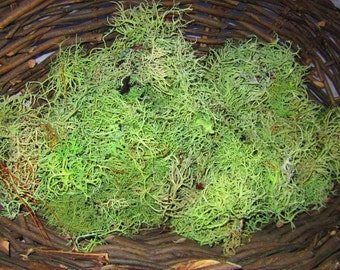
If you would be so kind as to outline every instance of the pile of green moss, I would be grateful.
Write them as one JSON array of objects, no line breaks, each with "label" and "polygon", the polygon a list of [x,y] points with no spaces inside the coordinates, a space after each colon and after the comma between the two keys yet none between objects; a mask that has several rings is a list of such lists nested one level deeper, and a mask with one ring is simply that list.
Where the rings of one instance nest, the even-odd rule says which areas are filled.
[{"label": "pile of green moss", "polygon": [[[307,98],[302,82],[307,69],[295,63],[296,54],[291,52],[289,45],[263,44],[254,39],[238,43],[227,42],[223,49],[213,50],[203,58],[196,57],[190,44],[185,41],[182,34],[184,24],[181,19],[182,10],[175,8],[165,12],[155,5],[142,4],[138,7],[127,11],[121,9],[112,22],[112,32],[119,34],[113,45],[96,49],[87,54],[78,45],[60,52],[58,59],[52,66],[49,78],[42,86],[42,93],[33,96],[29,94],[10,98],[2,98],[0,114],[1,160],[16,178],[3,176],[0,190],[3,215],[14,217],[20,210],[22,203],[18,198],[19,193],[35,211],[40,211],[49,221],[63,232],[82,240],[84,235],[90,235],[97,239],[114,232],[130,235],[143,229],[158,226],[169,226],[173,231],[204,244],[213,245],[222,243],[227,251],[239,245],[242,235],[255,230],[260,225],[274,220],[283,223],[292,222],[296,215],[313,207],[320,208],[332,189],[332,179],[339,179],[340,109],[324,110],[313,104]],[[11,181],[15,192],[5,185]],[[37,99],[42,105],[36,108]]]}]

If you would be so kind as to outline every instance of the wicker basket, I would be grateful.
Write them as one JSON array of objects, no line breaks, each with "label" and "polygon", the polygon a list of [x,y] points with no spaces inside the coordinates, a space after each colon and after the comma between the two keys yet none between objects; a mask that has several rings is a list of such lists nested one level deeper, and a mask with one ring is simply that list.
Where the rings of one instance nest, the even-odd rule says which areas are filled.
[{"label": "wicker basket", "polygon": [[[292,232],[289,225],[278,228],[273,224],[267,226],[259,233],[255,234],[252,241],[238,250],[235,256],[227,258],[223,256],[219,247],[214,248],[200,247],[195,243],[174,234],[157,229],[136,236],[133,240],[117,236],[106,237],[106,244],[97,248],[91,253],[75,252],[68,244],[68,239],[59,235],[45,224],[48,237],[42,237],[41,232],[28,216],[19,216],[13,221],[0,217],[0,269],[182,269],[242,269],[259,269],[340,269],[340,219],[339,198],[330,198],[327,210],[301,215],[295,224],[297,228]],[[201,1],[197,0],[177,0],[182,7],[192,6],[192,10],[185,15],[186,20],[191,21],[186,30],[186,39],[196,41],[195,48],[199,53],[206,53],[209,48],[223,46],[225,39],[242,39],[254,34],[261,40],[267,42],[273,41],[277,34],[282,41],[289,40],[293,42],[292,49],[300,51],[298,60],[301,64],[310,66],[310,72],[307,78],[308,92],[312,100],[325,106],[336,106],[340,104],[340,11],[329,1],[288,0],[268,1],[256,0],[252,1],[218,0]],[[48,74],[49,64],[58,53],[60,42],[67,46],[81,40],[89,49],[103,45],[102,38],[107,29],[107,19],[115,14],[117,7],[112,1],[50,0],[26,0],[22,1],[8,0],[0,3],[0,95],[12,95],[25,91],[25,84],[29,81],[43,81]],[[124,1],[125,7],[137,5],[140,1]],[[165,7],[173,6],[173,1],[162,1]],[[107,37],[107,42],[114,42],[114,35]]]}]

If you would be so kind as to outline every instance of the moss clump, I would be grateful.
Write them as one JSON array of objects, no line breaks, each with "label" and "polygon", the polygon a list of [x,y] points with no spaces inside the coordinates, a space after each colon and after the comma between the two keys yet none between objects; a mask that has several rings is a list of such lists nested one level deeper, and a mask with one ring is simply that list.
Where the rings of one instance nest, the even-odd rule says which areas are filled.
[{"label": "moss clump", "polygon": [[[291,52],[289,45],[263,44],[254,39],[238,43],[227,42],[223,48],[211,51],[205,58],[196,57],[191,45],[184,40],[182,30],[181,11],[175,8],[165,12],[155,5],[142,4],[137,8],[127,11],[121,9],[112,22],[112,28],[118,35],[114,44],[85,53],[79,45],[60,52],[42,92],[34,97],[29,94],[13,98],[3,98],[1,109],[1,159],[25,186],[21,186],[21,195],[30,194],[35,201],[44,202],[37,206],[28,200],[34,210],[41,211],[50,222],[64,232],[79,238],[89,234],[99,238],[113,232],[131,235],[144,228],[166,225],[181,234],[204,244],[213,245],[222,243],[227,252],[240,244],[240,239],[261,224],[274,220],[282,222],[293,222],[296,215],[312,207],[320,208],[332,189],[332,179],[339,179],[339,108],[324,110],[311,103],[306,96],[302,81],[307,69],[295,63],[296,54]],[[5,186],[9,178],[4,177],[0,189],[4,214],[13,217],[20,209],[21,203]],[[35,98],[46,101],[42,107],[32,108]]]}]

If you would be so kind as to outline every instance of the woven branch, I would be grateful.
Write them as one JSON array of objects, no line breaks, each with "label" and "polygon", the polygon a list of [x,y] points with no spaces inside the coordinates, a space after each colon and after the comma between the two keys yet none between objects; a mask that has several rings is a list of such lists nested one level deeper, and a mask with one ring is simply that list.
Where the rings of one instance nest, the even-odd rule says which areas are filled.
[{"label": "woven branch", "polygon": [[4,19],[0,20],[0,29],[4,28],[5,27],[17,19],[22,16],[33,8],[45,1],[43,0],[25,0],[16,8],[14,9],[6,15]]},{"label": "woven branch", "polygon": [[[212,0],[203,2],[198,0],[192,1],[187,0],[178,2],[181,8],[191,6],[192,10],[184,17],[189,21],[193,20],[186,32],[187,39],[197,42],[193,47],[204,54],[209,48],[223,46],[224,40],[229,39],[243,39],[255,34],[263,41],[270,42],[275,40],[277,34],[283,41],[289,40],[293,42],[292,47],[295,51],[300,48],[300,56],[297,60],[302,64],[311,66],[311,72],[307,82],[310,96],[316,101],[326,106],[340,105],[340,62],[339,58],[340,52],[339,28],[340,14],[339,10],[334,7],[330,1],[264,1],[260,0],[248,1],[238,1],[230,0],[220,1]],[[0,5],[0,11],[2,15],[0,21],[0,93],[11,95],[23,90],[25,82],[32,80],[42,81],[47,76],[42,71],[48,72],[49,61],[45,61],[33,67],[27,65],[27,61],[51,51],[58,51],[57,43],[67,40],[77,41],[76,37],[87,36],[83,42],[88,44],[90,49],[101,44],[103,40],[98,40],[97,34],[102,34],[108,29],[107,20],[116,13],[117,5],[110,1],[76,1],[68,0],[58,1],[52,0],[44,1],[38,0],[30,1],[26,0],[17,5],[15,1],[3,1]],[[141,1],[124,1],[126,6],[135,6]],[[173,1],[161,1],[165,7],[173,6]],[[95,35],[94,39],[88,36]],[[35,76],[40,73],[40,77]]]}]

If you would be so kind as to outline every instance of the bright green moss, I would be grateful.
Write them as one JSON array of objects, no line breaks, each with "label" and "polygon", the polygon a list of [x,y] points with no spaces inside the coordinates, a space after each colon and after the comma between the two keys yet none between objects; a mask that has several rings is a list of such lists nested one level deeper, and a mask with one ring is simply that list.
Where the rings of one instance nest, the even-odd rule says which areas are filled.
[{"label": "bright green moss", "polygon": [[[114,232],[130,235],[144,228],[169,224],[173,230],[202,244],[214,245],[223,243],[226,252],[238,246],[242,237],[255,230],[258,225],[271,221],[292,222],[296,215],[313,207],[320,208],[332,189],[332,179],[339,179],[339,109],[324,110],[311,103],[306,96],[302,81],[307,69],[297,64],[289,47],[275,43],[263,44],[254,39],[238,43],[227,42],[224,48],[212,51],[205,57],[199,59],[182,35],[183,24],[181,18],[165,23],[163,19],[175,13],[179,16],[182,12],[175,8],[168,12],[163,12],[155,5],[143,5],[128,12],[121,10],[112,22],[112,30],[120,34],[114,44],[85,54],[80,45],[62,51],[53,66],[43,94],[36,95],[47,102],[44,106],[33,109],[31,95],[5,99],[1,104],[1,160],[22,181],[29,185],[19,192],[24,196],[25,190],[40,203],[40,207],[27,200],[35,210],[39,210],[54,226],[78,239],[89,234],[99,239],[109,233]],[[19,212],[20,200],[10,196],[4,185],[8,179],[3,178],[0,192],[4,215],[13,217]],[[55,98],[49,99],[44,97],[53,92]],[[124,95],[120,93],[124,88],[129,88]]]}]

